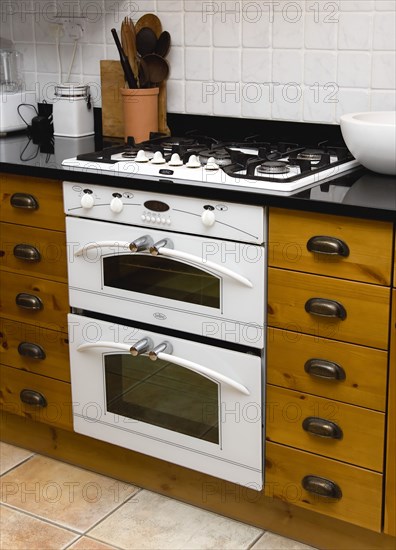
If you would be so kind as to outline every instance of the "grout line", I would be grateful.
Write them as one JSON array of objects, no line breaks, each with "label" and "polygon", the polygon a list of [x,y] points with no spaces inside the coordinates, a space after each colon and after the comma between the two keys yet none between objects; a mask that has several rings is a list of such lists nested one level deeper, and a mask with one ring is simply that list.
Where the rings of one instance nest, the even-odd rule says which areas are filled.
[{"label": "grout line", "polygon": [[63,525],[56,523],[50,519],[44,518],[33,513],[27,510],[20,509],[15,506],[5,502],[1,502],[0,504],[8,508],[16,511],[20,513],[41,521],[48,524],[53,526],[67,531],[77,535],[82,536],[82,533],[71,527],[67,527]]},{"label": "grout line", "polygon": [[24,459],[20,462],[4,472],[0,475],[0,478],[4,478],[2,477],[4,476],[15,470],[20,466],[24,464],[33,458],[33,457],[37,455],[34,452],[32,455]]}]

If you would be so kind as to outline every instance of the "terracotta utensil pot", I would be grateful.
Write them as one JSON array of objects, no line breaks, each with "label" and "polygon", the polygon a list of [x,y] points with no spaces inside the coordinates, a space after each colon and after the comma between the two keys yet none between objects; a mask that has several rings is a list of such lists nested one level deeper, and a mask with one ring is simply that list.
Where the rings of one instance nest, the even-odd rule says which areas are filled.
[{"label": "terracotta utensil pot", "polygon": [[136,144],[149,139],[150,132],[158,132],[158,100],[159,88],[129,89],[121,88],[121,93],[123,102],[124,120],[124,137],[126,142],[129,136],[134,136]]}]

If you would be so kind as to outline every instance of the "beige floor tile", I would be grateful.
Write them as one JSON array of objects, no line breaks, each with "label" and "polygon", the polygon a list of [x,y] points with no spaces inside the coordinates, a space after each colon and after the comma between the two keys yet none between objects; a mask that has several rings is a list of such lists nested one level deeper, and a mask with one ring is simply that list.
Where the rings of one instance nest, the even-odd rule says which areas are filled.
[{"label": "beige floor tile", "polygon": [[96,538],[125,549],[173,549],[218,549],[246,549],[261,534],[262,530],[238,522],[148,491],[143,490],[95,527],[89,534]]},{"label": "beige floor tile", "polygon": [[0,442],[0,475],[1,475],[22,462],[34,454],[33,452],[2,442]]},{"label": "beige floor tile", "polygon": [[1,477],[1,498],[3,502],[22,510],[28,511],[39,517],[53,521],[62,526],[84,532],[121,504],[130,496],[137,491],[136,487],[45,457],[36,455],[27,462]]},{"label": "beige floor tile", "polygon": [[314,548],[301,543],[294,540],[283,537],[270,532],[266,532],[256,543],[256,544],[252,546],[251,550],[315,550]]},{"label": "beige floor tile", "polygon": [[112,546],[106,544],[92,539],[84,536],[67,548],[67,550],[117,550],[116,547]]},{"label": "beige floor tile", "polygon": [[9,508],[5,506],[0,506],[0,548],[3,550],[39,550],[46,550],[63,549],[73,541],[78,535],[70,531],[47,523],[41,520]]}]

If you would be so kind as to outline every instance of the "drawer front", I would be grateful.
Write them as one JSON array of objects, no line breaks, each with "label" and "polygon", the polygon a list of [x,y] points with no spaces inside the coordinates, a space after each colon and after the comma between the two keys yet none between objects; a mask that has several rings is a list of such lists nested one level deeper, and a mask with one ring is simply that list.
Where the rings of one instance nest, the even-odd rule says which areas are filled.
[{"label": "drawer front", "polygon": [[[266,443],[266,473],[265,482],[267,495],[307,509],[379,532],[381,528],[382,486],[382,475],[377,473],[341,463],[273,443]],[[325,492],[332,494],[332,490],[338,487],[341,491],[341,498],[324,497],[313,492],[318,484],[317,477],[326,480],[324,484]]]},{"label": "drawer front", "polygon": [[0,223],[0,267],[6,269],[59,281],[67,283],[67,267],[66,238],[65,233],[29,227],[14,224]]},{"label": "drawer front", "polygon": [[42,279],[1,271],[0,272],[0,312],[2,316],[10,319],[38,325],[49,329],[63,332],[67,332],[67,314],[69,311],[67,285]]},{"label": "drawer front", "polygon": [[70,430],[72,430],[72,402],[70,384],[5,366],[0,365],[0,386],[1,390],[0,399],[0,404],[3,410],[20,416],[24,416],[35,421],[44,423]]},{"label": "drawer front", "polygon": [[42,228],[65,231],[65,216],[63,210],[62,185],[59,181],[13,175],[3,174],[0,180],[0,218],[2,221]]},{"label": "drawer front", "polygon": [[278,209],[271,209],[269,220],[269,265],[294,270],[389,286],[392,267],[392,223],[366,220],[329,215]]},{"label": "drawer front", "polygon": [[[294,272],[269,267],[268,274],[268,324],[275,327],[322,337],[354,343],[387,350],[388,344],[388,331],[390,300],[390,288]],[[311,302],[319,298],[330,306],[325,308],[326,315],[335,310],[335,317],[321,315],[317,313],[322,311],[317,304]],[[341,318],[343,308],[346,318]]]},{"label": "drawer front", "polygon": [[387,356],[385,351],[355,345],[296,333],[273,328],[269,328],[267,338],[267,382],[271,384],[384,412],[386,404]]},{"label": "drawer front", "polygon": [[385,415],[382,413],[282,388],[267,385],[267,397],[266,436],[269,441],[277,442],[359,466],[381,472],[383,467],[383,460]]},{"label": "drawer front", "polygon": [[26,371],[68,382],[70,382],[70,372],[69,359],[68,334],[54,331],[41,327],[0,318],[0,363]]}]

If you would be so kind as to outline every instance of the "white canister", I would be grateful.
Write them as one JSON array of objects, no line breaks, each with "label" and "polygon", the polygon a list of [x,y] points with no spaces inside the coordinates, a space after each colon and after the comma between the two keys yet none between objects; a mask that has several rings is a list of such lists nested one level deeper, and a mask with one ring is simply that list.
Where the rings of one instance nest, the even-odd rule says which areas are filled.
[{"label": "white canister", "polygon": [[81,137],[94,134],[94,123],[93,110],[90,99],[90,90],[88,85],[82,85],[70,83],[55,85],[55,101],[53,105],[53,123],[55,136],[72,137]]}]

